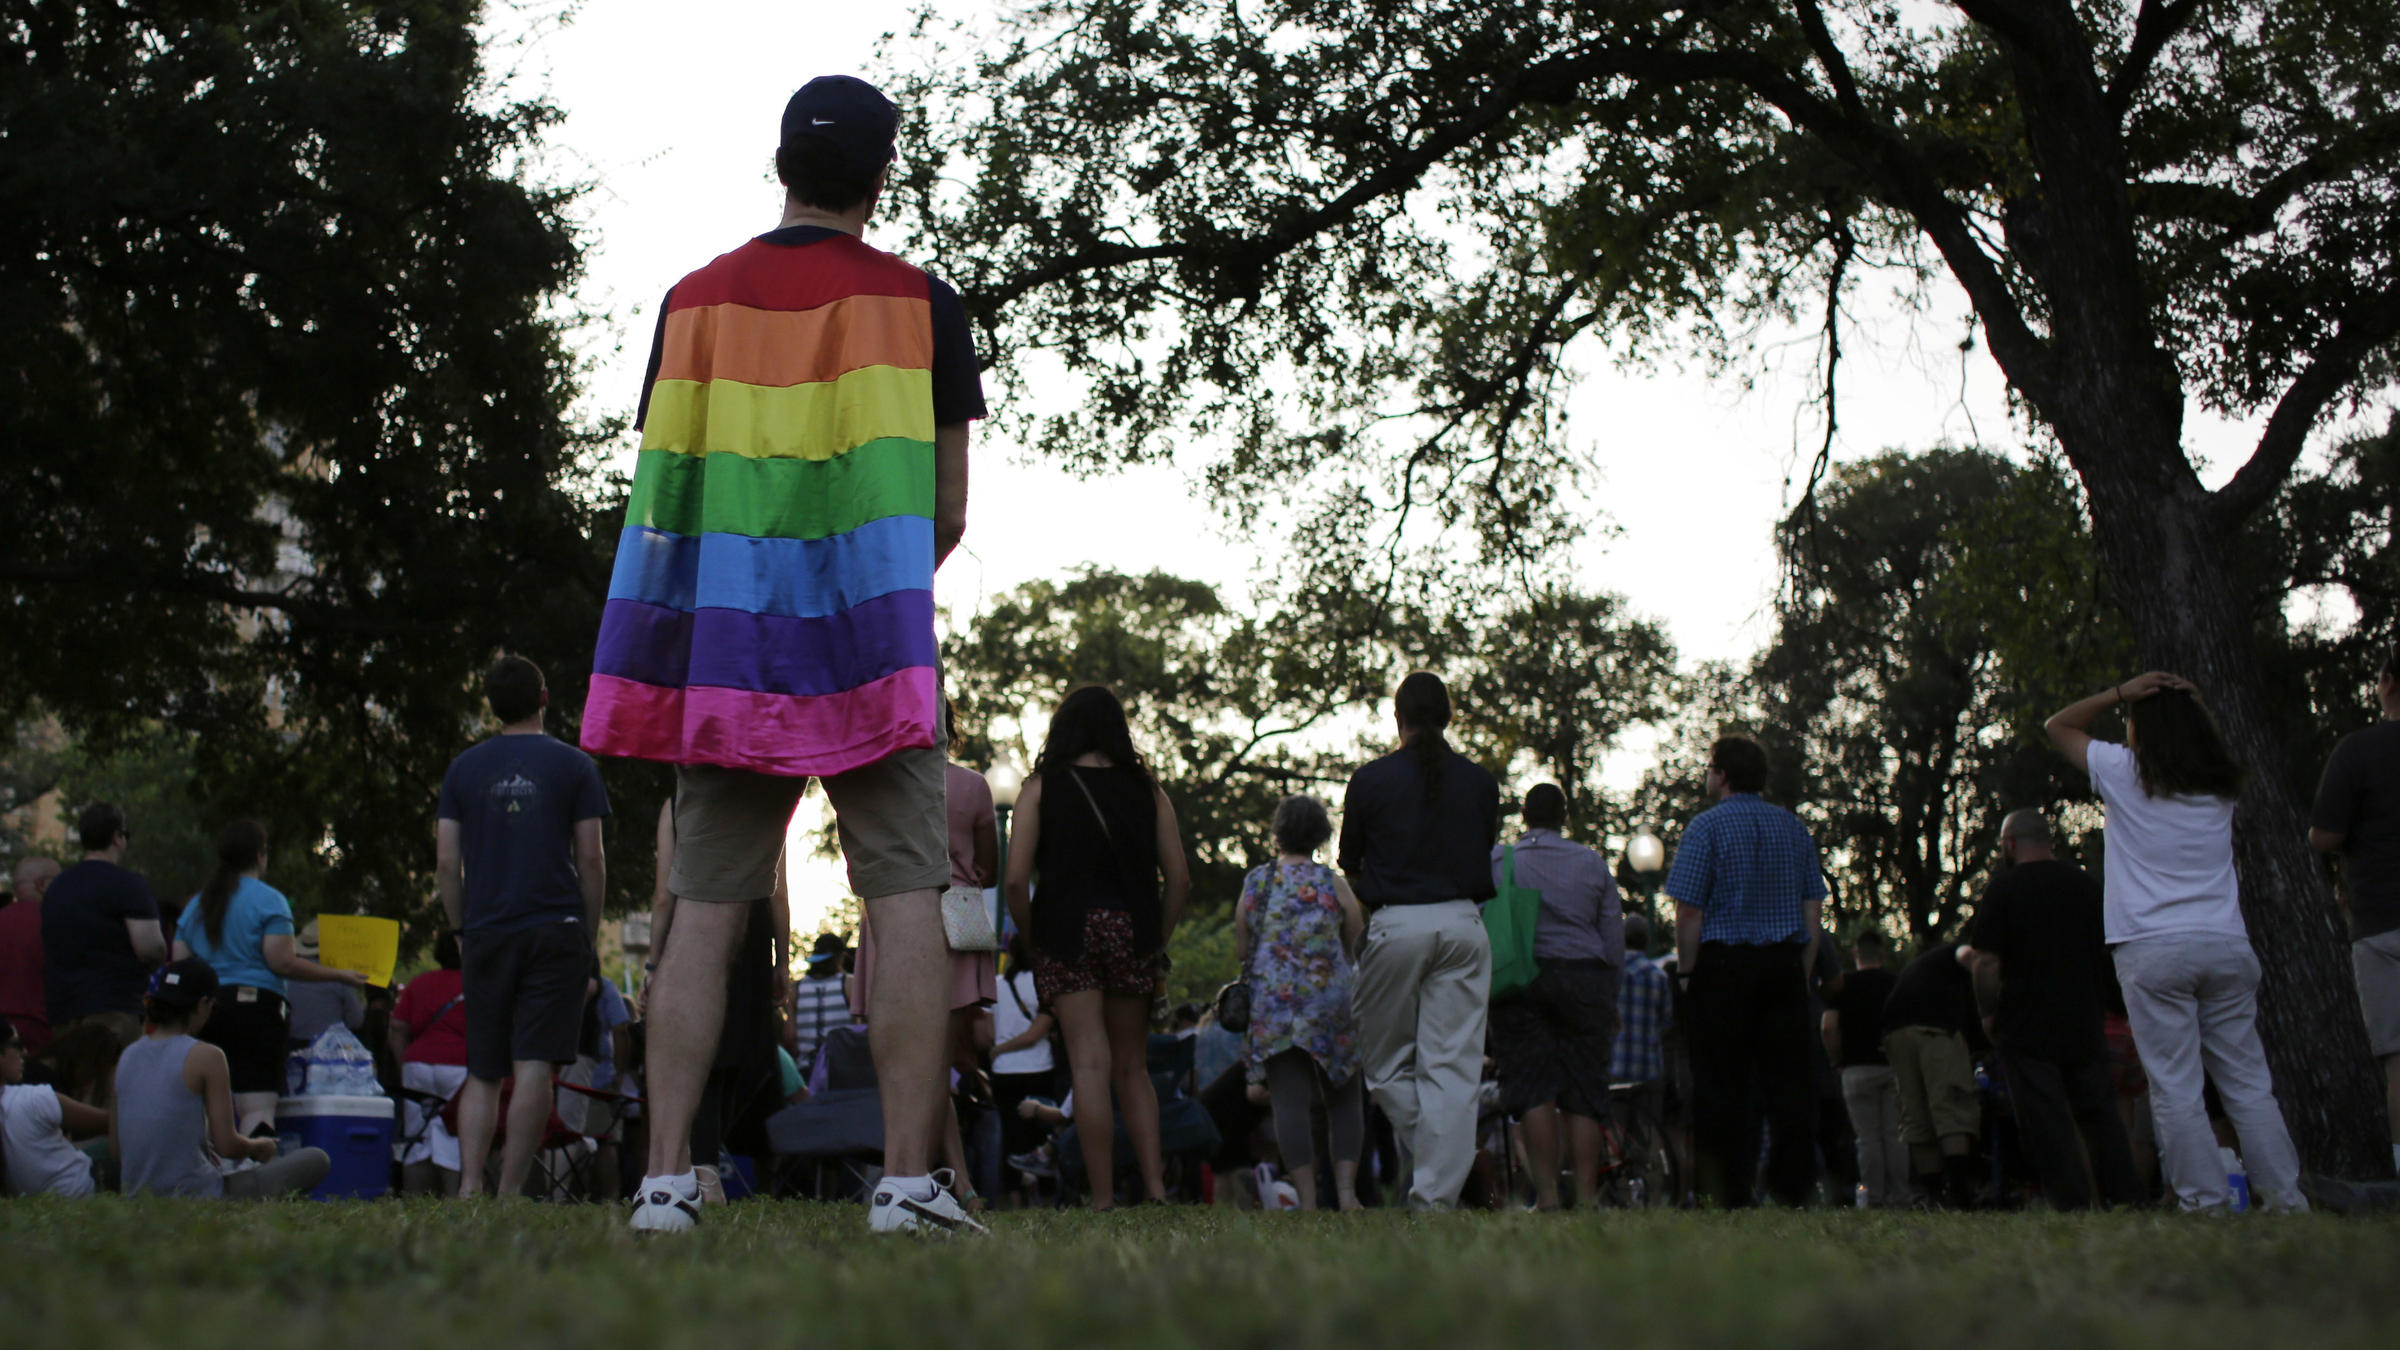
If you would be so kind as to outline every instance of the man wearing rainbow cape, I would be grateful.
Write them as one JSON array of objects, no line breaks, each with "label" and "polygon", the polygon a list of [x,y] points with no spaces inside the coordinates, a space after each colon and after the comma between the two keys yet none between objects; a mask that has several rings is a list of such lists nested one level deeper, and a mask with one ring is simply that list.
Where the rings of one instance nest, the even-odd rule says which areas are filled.
[{"label": "man wearing rainbow cape", "polygon": [[861,239],[893,161],[899,112],[876,88],[850,77],[821,77],[802,87],[785,108],[776,166],[788,193],[782,224],[676,282],[663,305],[642,406],[642,448],[597,648],[581,742],[589,752],[662,761],[677,766],[670,889],[678,902],[648,995],[650,1157],[632,1221],[637,1231],[686,1231],[699,1217],[688,1135],[723,1021],[726,970],[752,904],[768,896],[790,818],[810,779],[821,780],[834,810],[851,884],[870,912],[880,951],[869,1024],[886,1125],[886,1174],[869,1207],[875,1231],[959,1231],[975,1227],[930,1163],[944,1083],[946,951],[938,899],[950,879],[932,578],[964,530],[969,422],[986,412],[964,308],[952,288]]}]

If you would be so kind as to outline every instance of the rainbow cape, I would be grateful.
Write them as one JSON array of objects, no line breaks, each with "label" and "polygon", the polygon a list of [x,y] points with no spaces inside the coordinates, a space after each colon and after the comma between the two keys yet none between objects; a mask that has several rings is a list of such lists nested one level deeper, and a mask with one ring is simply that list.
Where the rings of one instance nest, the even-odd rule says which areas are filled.
[{"label": "rainbow cape", "polygon": [[901,749],[936,746],[933,335],[928,279],[917,268],[845,235],[794,246],[754,240],[687,277],[670,291],[633,488],[601,626],[580,742],[594,754],[731,767],[787,776],[831,775],[873,763]]}]

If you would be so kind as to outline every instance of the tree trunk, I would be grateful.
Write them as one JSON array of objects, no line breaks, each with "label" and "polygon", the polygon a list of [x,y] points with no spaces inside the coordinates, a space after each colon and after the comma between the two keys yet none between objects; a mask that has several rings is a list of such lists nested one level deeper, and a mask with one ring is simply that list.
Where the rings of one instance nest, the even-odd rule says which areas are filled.
[{"label": "tree trunk", "polygon": [[2299,787],[2267,712],[2245,605],[2205,492],[2190,472],[2172,427],[2125,425],[2132,418],[2099,412],[2075,436],[2060,428],[2063,443],[2089,491],[2101,559],[2146,662],[2199,683],[2233,753],[2250,773],[2234,826],[2243,913],[2262,969],[2258,1019],[2279,1101],[2306,1169],[2345,1178],[2386,1178],[2393,1175],[2381,1074],[2369,1050],[2343,926],[2328,879],[2308,843]]}]

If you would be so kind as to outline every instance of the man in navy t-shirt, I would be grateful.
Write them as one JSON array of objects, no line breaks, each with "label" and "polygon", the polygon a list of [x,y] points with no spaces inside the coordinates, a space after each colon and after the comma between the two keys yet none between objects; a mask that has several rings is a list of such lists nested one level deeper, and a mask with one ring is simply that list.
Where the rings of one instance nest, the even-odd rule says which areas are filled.
[{"label": "man in navy t-shirt", "polygon": [[109,1018],[122,1036],[138,1035],[143,996],[150,968],[164,963],[169,954],[155,897],[144,878],[120,865],[131,835],[123,811],[113,805],[96,804],[83,811],[77,826],[85,858],[52,879],[41,910],[45,1000],[52,1036],[63,1035],[74,1023],[91,1018]]},{"label": "man in navy t-shirt", "polygon": [[601,821],[610,811],[597,767],[588,755],[543,733],[547,691],[539,668],[520,656],[502,657],[485,675],[485,695],[503,730],[454,759],[444,778],[437,815],[437,879],[448,921],[461,934],[469,1077],[460,1100],[461,1196],[481,1194],[503,1078],[515,1078],[498,1185],[499,1195],[520,1194],[553,1108],[555,1066],[574,1061],[588,980],[598,971],[594,950],[604,889]]}]

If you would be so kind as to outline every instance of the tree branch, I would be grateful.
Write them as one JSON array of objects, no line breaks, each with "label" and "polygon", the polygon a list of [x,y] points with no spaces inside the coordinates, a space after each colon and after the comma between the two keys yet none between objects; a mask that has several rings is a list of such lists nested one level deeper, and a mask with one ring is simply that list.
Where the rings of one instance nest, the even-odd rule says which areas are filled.
[{"label": "tree branch", "polygon": [[2106,92],[2106,103],[2112,114],[2121,119],[2144,84],[2156,59],[2170,41],[2186,27],[2199,6],[2201,0],[2142,0],[2127,52]]},{"label": "tree branch", "polygon": [[1376,199],[1410,190],[1435,165],[1489,132],[1530,98],[1575,87],[1584,77],[1584,57],[1569,54],[1526,68],[1519,79],[1497,83],[1488,99],[1364,176],[1334,198],[1268,232],[1136,247],[1095,241],[1076,253],[994,284],[978,287],[984,306],[995,311],[1030,290],[1084,272],[1137,262],[1176,258],[1215,258],[1219,263],[1240,260],[1263,263],[1328,230],[1346,223]]},{"label": "tree branch", "polygon": [[1892,205],[1908,213],[1941,255],[1983,322],[1993,353],[2013,382],[2039,407],[2050,391],[2048,342],[2033,331],[1999,267],[1981,245],[1963,209],[1953,202],[1912,146],[1886,126],[1851,118],[1792,80],[1780,66],[1741,52],[1642,52],[1638,69],[1690,80],[1726,79],[1752,91],[1839,155],[1879,180]]},{"label": "tree branch", "polygon": [[50,564],[0,563],[0,584],[81,587],[118,592],[130,596],[173,595],[252,610],[274,610],[321,629],[375,636],[438,636],[455,631],[448,624],[383,620],[363,616],[357,609],[278,592],[252,589],[231,582],[185,572],[81,568]]},{"label": "tree branch", "polygon": [[1831,35],[1818,0],[1799,0],[1798,17],[1809,44],[1832,84],[1838,104],[1846,114],[1863,123],[1870,119],[1846,60]]},{"label": "tree branch", "polygon": [[2299,158],[2247,193],[2228,186],[2170,180],[2144,180],[2135,185],[2137,200],[2153,218],[2200,221],[2222,227],[2223,233],[2210,242],[2213,248],[2227,248],[2275,227],[2286,204],[2308,189],[2343,178],[2363,165],[2377,163],[2400,148],[2400,116],[2386,116],[2349,124],[2341,140]]},{"label": "tree branch", "polygon": [[2361,298],[2345,311],[2332,338],[2319,345],[2311,359],[2279,399],[2249,460],[2212,497],[2212,509],[2221,530],[2237,525],[2272,496],[2288,476],[2303,449],[2306,438],[2328,405],[2355,380],[2367,358],[2400,334],[2400,296],[2380,293]]}]

